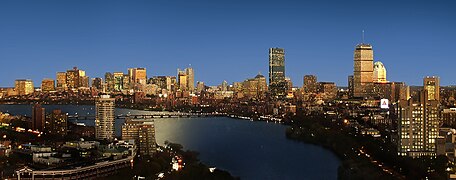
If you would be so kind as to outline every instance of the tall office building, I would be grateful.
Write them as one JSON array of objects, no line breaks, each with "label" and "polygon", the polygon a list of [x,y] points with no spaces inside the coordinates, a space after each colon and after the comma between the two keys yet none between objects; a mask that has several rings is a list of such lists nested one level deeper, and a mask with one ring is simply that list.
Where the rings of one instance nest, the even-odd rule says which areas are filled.
[{"label": "tall office building", "polygon": [[148,155],[152,156],[156,151],[156,146],[155,133],[154,122],[153,120],[149,121],[143,121],[129,120],[127,119],[123,125],[122,128],[122,139],[125,140],[135,140],[135,141],[139,146],[139,151],[140,155]]},{"label": "tall office building", "polygon": [[285,53],[284,49],[280,48],[270,48],[269,51],[269,88],[270,94],[272,99],[284,99],[287,94],[287,84],[285,81]]},{"label": "tall office building", "polygon": [[353,87],[354,85],[354,91],[353,93],[354,97],[367,97],[372,94],[373,78],[373,50],[372,46],[368,44],[360,44],[356,46],[354,53],[354,72],[353,76],[354,80]]},{"label": "tall office building", "polygon": [[57,80],[56,89],[59,91],[66,91],[67,89],[66,76],[66,72],[57,72],[56,75],[56,82]]},{"label": "tall office building", "polygon": [[32,128],[30,129],[34,130],[43,131],[45,124],[45,108],[44,108],[39,104],[35,104],[32,109]]},{"label": "tall office building", "polygon": [[47,92],[54,91],[55,89],[55,81],[52,79],[43,79],[41,85],[41,89],[43,92]]},{"label": "tall office building", "polygon": [[115,91],[114,90],[115,83],[114,81],[114,77],[112,73],[108,72],[106,72],[105,75],[105,79],[106,91],[109,92]]},{"label": "tall office building", "polygon": [[185,69],[186,75],[187,73],[187,88],[190,92],[194,92],[195,89],[194,74],[193,68],[189,67]]},{"label": "tall office building", "polygon": [[113,73],[114,83],[114,90],[117,91],[121,91],[125,88],[123,88],[124,82],[123,84],[124,76],[123,72],[115,72]]},{"label": "tall office building", "polygon": [[88,83],[86,86],[86,82],[88,82],[88,79],[86,78],[85,71],[81,70],[76,67],[72,68],[74,69],[68,70],[67,69],[66,76],[66,80],[67,88],[70,89],[76,89],[80,87],[88,87]]},{"label": "tall office building", "polygon": [[373,78],[373,82],[380,83],[384,83],[388,82],[386,78],[386,69],[382,62],[378,61],[374,63]]},{"label": "tall office building", "polygon": [[398,116],[398,149],[398,155],[415,157],[428,156],[436,156],[436,140],[439,134],[439,102],[436,100],[430,100],[428,97],[428,93],[425,88],[420,94],[420,101],[416,103],[413,102],[413,98],[409,99],[410,100],[399,101],[396,107],[396,112]]},{"label": "tall office building", "polygon": [[183,91],[187,91],[188,89],[188,75],[187,75],[185,70],[183,71],[182,72],[179,68],[178,71],[178,76],[177,74],[178,80],[178,85],[179,89]]},{"label": "tall office building", "polygon": [[95,103],[96,107],[95,128],[95,133],[96,139],[103,139],[110,140],[114,139],[115,133],[114,129],[115,117],[115,98],[110,98],[110,96],[108,95],[101,95],[101,97],[97,98],[96,97]]},{"label": "tall office building", "polygon": [[428,76],[423,79],[423,88],[428,91],[427,92],[428,94],[427,93],[428,100],[435,100],[439,101],[440,99],[440,88],[439,77],[435,76]]},{"label": "tall office building", "polygon": [[303,89],[305,93],[316,93],[318,89],[317,77],[314,75],[305,75],[303,78]]},{"label": "tall office building", "polygon": [[60,110],[56,109],[48,116],[50,117],[46,119],[44,128],[46,132],[50,134],[63,136],[67,135],[68,123],[67,125],[68,116]]},{"label": "tall office building", "polygon": [[15,81],[15,89],[17,93],[17,95],[28,95],[33,93],[34,92],[34,88],[33,81],[29,79],[20,79]]},{"label": "tall office building", "polygon": [[198,81],[197,84],[196,92],[199,93],[203,92],[205,90],[205,86],[204,82],[202,82]]},{"label": "tall office building", "polygon": [[146,84],[147,80],[147,73],[146,68],[129,68],[128,70],[128,74],[130,78],[130,82],[134,84]]},{"label": "tall office building", "polygon": [[92,81],[92,87],[100,91],[104,90],[103,89],[103,82],[102,78],[93,78]]}]

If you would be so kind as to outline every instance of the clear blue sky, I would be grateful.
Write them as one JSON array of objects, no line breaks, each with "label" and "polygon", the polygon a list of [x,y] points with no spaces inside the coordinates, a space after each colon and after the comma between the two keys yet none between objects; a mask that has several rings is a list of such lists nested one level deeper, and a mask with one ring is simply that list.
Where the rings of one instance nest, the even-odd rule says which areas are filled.
[{"label": "clear blue sky", "polygon": [[422,85],[422,77],[429,75],[437,75],[441,77],[441,84],[445,85],[456,84],[456,1],[452,0],[421,1],[417,0],[403,1],[373,1],[363,0],[303,2],[299,1],[239,0],[220,1],[158,0],[131,1],[101,0],[49,0],[9,1],[0,1],[0,87],[13,86],[15,79],[24,78],[33,79],[37,87],[45,77],[55,78],[56,71],[64,71],[76,66],[86,71],[89,77],[102,77],[106,71],[125,71],[129,67],[147,67],[148,76],[161,75],[175,75],[177,67],[183,68],[190,64],[195,70],[195,79],[210,85],[220,84],[224,79],[231,83],[255,76],[259,72],[267,76],[268,66],[268,47],[284,47],[286,52],[286,75],[290,77],[295,85],[301,86],[303,74],[316,74],[321,81],[333,81],[342,86],[347,85],[347,76],[353,72],[353,51],[356,44],[361,42],[361,31],[365,30],[365,42],[373,44],[374,50],[374,59],[382,61],[387,69],[388,81],[403,81],[410,85]]}]

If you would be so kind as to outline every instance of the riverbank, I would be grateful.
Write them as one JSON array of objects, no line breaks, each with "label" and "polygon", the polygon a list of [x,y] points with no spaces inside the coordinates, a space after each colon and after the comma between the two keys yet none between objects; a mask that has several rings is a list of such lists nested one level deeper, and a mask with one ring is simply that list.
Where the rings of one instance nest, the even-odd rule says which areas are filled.
[{"label": "riverbank", "polygon": [[367,177],[370,179],[396,179],[401,177],[396,177],[386,169],[376,166],[371,162],[370,158],[363,154],[361,154],[363,147],[359,142],[351,138],[350,131],[323,117],[315,116],[311,117],[300,117],[286,129],[286,137],[289,139],[298,141],[323,147],[331,151],[339,157],[342,162],[338,169],[338,179],[363,179]]}]

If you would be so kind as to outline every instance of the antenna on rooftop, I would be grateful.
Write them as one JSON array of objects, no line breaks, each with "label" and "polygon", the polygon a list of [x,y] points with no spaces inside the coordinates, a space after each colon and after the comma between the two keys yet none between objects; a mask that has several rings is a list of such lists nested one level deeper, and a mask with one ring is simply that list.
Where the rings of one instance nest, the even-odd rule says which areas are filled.
[{"label": "antenna on rooftop", "polygon": [[364,30],[362,30],[362,44],[364,44]]}]

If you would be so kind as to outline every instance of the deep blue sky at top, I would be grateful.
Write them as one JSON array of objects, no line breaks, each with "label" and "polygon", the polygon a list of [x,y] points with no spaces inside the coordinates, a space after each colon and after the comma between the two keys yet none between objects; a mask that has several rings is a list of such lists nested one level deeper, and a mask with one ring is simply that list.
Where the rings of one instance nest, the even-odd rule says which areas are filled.
[{"label": "deep blue sky at top", "polygon": [[33,79],[37,87],[45,77],[55,78],[56,71],[64,71],[76,66],[86,71],[89,77],[103,77],[105,72],[121,71],[125,72],[130,67],[147,67],[149,77],[157,75],[176,75],[176,68],[185,68],[190,64],[195,70],[195,79],[210,85],[216,85],[226,80],[230,83],[253,77],[259,72],[267,76],[268,68],[268,47],[285,47],[286,55],[286,75],[290,77],[297,86],[301,86],[303,74],[316,74],[320,81],[333,81],[342,86],[347,85],[347,76],[353,72],[353,52],[355,45],[361,42],[361,31],[365,30],[365,42],[373,44],[374,50],[374,59],[382,61],[387,69],[388,81],[403,81],[410,85],[421,85],[423,77],[427,75],[437,75],[441,77],[441,84],[445,85],[456,84],[456,0],[440,1],[403,1],[393,0],[389,1],[345,0],[307,2],[303,1],[235,0],[200,0],[196,1],[178,0],[117,1],[113,0],[72,0],[8,1],[0,1],[0,87],[13,86],[15,79],[24,78]]}]

